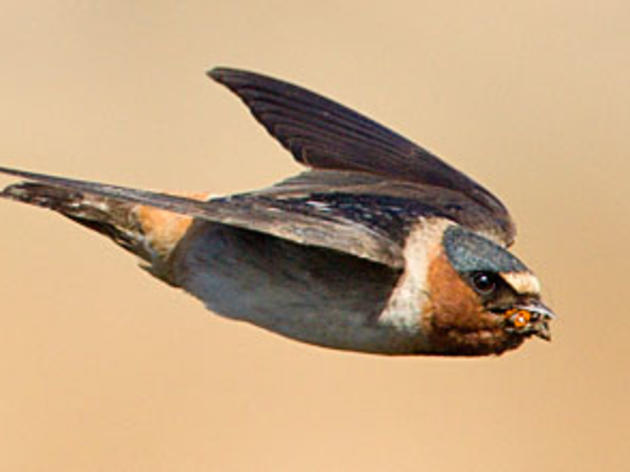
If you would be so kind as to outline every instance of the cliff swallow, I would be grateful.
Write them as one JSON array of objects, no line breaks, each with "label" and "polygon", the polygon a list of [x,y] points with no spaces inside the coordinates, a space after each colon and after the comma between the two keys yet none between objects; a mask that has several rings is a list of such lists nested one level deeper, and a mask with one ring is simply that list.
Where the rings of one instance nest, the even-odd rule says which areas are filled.
[{"label": "cliff swallow", "polygon": [[218,67],[207,74],[234,92],[263,126],[309,170],[262,190],[222,197],[165,194],[4,168],[0,172],[27,180],[4,189],[0,196],[48,208],[108,237],[143,260],[142,265],[152,275],[201,299],[210,310],[226,317],[245,321],[304,342],[340,349],[388,354],[487,355],[515,348],[532,335],[550,340],[549,322],[555,315],[541,302],[540,285],[535,275],[507,249],[513,242],[516,228],[504,205],[488,191],[428,151],[353,110],[300,87],[259,74]]}]

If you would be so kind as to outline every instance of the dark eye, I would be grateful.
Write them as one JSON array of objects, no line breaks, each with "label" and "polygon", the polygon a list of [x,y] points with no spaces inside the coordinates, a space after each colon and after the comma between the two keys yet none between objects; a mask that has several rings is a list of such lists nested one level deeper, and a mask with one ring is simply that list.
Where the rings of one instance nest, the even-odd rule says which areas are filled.
[{"label": "dark eye", "polygon": [[483,295],[487,295],[494,291],[496,287],[496,280],[494,274],[486,272],[478,272],[472,275],[472,282],[474,287],[477,292]]}]

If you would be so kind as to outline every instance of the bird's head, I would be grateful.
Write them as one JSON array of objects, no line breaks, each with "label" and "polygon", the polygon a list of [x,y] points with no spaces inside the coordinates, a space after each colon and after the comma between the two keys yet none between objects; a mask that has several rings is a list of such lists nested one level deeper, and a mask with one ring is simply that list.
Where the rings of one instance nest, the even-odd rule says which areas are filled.
[{"label": "bird's head", "polygon": [[549,321],[554,318],[554,313],[541,302],[539,280],[523,263],[505,249],[486,238],[456,225],[445,228],[437,253],[430,263],[427,277],[429,302],[423,318],[423,328],[433,345],[445,354],[463,355],[498,354],[518,346],[527,338],[533,335],[550,341]]}]

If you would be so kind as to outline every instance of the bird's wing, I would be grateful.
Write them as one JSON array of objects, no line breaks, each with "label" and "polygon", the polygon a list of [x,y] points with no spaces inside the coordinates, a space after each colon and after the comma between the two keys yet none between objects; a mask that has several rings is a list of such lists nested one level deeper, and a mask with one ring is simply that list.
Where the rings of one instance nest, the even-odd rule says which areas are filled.
[{"label": "bird's wing", "polygon": [[[509,246],[514,237],[514,225],[502,204],[486,190],[427,151],[363,116],[323,97],[292,85],[256,74],[228,69],[214,69],[209,74],[239,95],[250,108],[254,115],[298,160],[314,169],[263,190],[203,202],[167,194],[64,178],[0,167],[0,172],[53,186],[151,206],[194,217],[266,233],[302,244],[331,248],[396,268],[404,266],[402,251],[408,230],[423,217],[438,216],[448,218],[462,225],[491,236]],[[1,196],[13,198],[8,189]]]},{"label": "bird's wing", "polygon": [[[478,207],[460,193],[425,185],[385,180],[373,175],[350,171],[308,171],[263,190],[203,201],[161,193],[54,176],[0,167],[0,172],[55,187],[154,207],[197,218],[266,233],[301,244],[324,247],[347,253],[395,268],[404,267],[403,247],[406,237],[413,224],[424,218],[434,216],[446,217],[463,225],[480,231],[484,231],[486,214],[478,211]],[[0,197],[13,198],[12,187],[7,187]]]},{"label": "bird's wing", "polygon": [[383,178],[458,192],[478,207],[476,213],[485,213],[484,223],[487,231],[509,246],[513,241],[515,236],[515,226],[506,209],[498,199],[481,186],[428,151],[370,119],[329,99],[289,83],[251,72],[226,68],[215,68],[207,73],[211,78],[226,86],[243,100],[254,116],[300,163],[316,169],[347,170],[369,173]]},{"label": "bird's wing", "polygon": [[[55,187],[154,207],[193,217],[266,233],[302,244],[325,247],[337,250],[393,267],[399,268],[404,265],[400,247],[391,243],[387,236],[362,225],[337,217],[330,217],[312,205],[293,204],[272,198],[260,197],[254,194],[215,199],[206,202],[162,193],[48,175],[8,168],[0,167],[0,172]],[[18,199],[13,193],[14,186],[10,186],[0,193],[0,197],[11,199]]]}]

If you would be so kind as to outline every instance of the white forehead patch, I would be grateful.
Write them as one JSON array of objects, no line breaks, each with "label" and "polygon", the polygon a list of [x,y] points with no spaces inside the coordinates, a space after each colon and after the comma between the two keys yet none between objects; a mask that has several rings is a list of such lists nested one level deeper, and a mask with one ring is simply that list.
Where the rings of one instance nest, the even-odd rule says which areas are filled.
[{"label": "white forehead patch", "polygon": [[539,295],[541,290],[540,283],[536,276],[529,272],[504,272],[499,274],[503,279],[507,283],[519,294],[528,294]]}]

